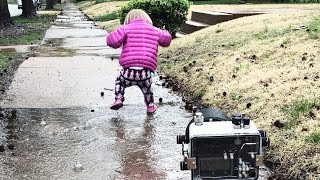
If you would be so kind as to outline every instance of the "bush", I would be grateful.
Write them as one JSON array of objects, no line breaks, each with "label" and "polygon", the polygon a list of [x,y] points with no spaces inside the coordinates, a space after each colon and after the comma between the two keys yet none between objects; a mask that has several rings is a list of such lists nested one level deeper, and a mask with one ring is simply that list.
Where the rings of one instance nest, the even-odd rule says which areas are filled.
[{"label": "bush", "polygon": [[178,31],[180,27],[187,19],[188,10],[190,6],[189,0],[131,0],[131,1],[122,7],[121,7],[119,15],[121,24],[123,24],[125,18],[128,12],[132,9],[142,9],[147,12],[153,21],[153,25],[159,28],[165,27],[166,29],[174,35]]}]

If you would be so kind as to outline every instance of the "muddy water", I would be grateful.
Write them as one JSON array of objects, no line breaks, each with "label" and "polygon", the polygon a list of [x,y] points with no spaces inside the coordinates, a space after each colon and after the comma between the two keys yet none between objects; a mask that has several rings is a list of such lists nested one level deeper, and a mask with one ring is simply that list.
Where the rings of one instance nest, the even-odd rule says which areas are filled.
[{"label": "muddy water", "polygon": [[[118,111],[110,111],[109,106],[113,100],[114,79],[119,69],[117,61],[110,58],[119,54],[119,50],[114,50],[104,45],[107,32],[92,27],[92,22],[88,21],[71,3],[48,31],[41,46],[35,54],[38,57],[31,57],[20,66],[16,74],[15,78],[4,99],[0,104],[4,108],[1,119],[0,131],[2,136],[0,144],[0,179],[15,180],[42,180],[46,179],[77,180],[133,179],[146,180],[156,179],[181,180],[190,179],[190,171],[180,171],[179,163],[182,159],[180,145],[176,145],[176,135],[184,133],[186,126],[191,118],[191,113],[185,111],[180,97],[161,87],[158,81],[155,86],[155,98],[159,108],[155,115],[147,117],[142,95],[138,88],[134,87],[126,89],[126,99],[124,107]],[[263,168],[261,179],[266,179]],[[158,98],[163,98],[163,103],[159,102]],[[103,97],[100,92],[104,92]]]}]

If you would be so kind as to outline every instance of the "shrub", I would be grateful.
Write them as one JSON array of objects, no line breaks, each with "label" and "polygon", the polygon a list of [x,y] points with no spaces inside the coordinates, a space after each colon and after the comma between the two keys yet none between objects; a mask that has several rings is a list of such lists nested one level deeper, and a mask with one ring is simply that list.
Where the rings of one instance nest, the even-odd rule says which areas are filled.
[{"label": "shrub", "polygon": [[142,9],[147,12],[153,21],[153,25],[159,28],[165,27],[166,29],[174,35],[179,29],[182,23],[184,23],[187,19],[188,10],[190,6],[189,0],[132,0],[120,8],[120,21],[122,25],[128,12],[132,9]]}]

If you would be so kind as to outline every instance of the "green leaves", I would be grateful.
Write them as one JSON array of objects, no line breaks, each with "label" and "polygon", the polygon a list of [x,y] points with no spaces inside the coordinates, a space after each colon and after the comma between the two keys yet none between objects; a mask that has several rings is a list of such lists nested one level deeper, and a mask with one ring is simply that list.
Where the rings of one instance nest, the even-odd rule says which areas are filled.
[{"label": "green leaves", "polygon": [[175,34],[179,29],[182,23],[186,21],[187,19],[188,10],[190,6],[190,4],[188,0],[132,0],[126,4],[121,8],[120,13],[120,21],[122,25],[128,12],[132,9],[142,9],[148,13],[153,22],[154,26],[161,28],[165,26],[167,30],[173,34]]}]

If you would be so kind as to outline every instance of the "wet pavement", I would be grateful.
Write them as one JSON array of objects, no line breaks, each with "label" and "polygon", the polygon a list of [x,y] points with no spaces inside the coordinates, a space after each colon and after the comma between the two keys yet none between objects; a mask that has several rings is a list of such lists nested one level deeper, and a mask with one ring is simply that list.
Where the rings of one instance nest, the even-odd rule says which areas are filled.
[{"label": "wet pavement", "polygon": [[[9,118],[0,123],[0,132],[2,136],[0,144],[0,179],[13,180],[42,180],[46,179],[73,180],[131,179],[148,180],[156,179],[181,180],[190,179],[190,171],[180,171],[179,163],[182,159],[181,152],[181,146],[176,144],[176,135],[184,133],[186,126],[191,118],[191,114],[183,109],[182,98],[155,84],[155,98],[159,108],[155,115],[147,117],[142,94],[136,86],[126,89],[126,99],[124,107],[118,111],[108,109],[113,100],[114,81],[119,69],[117,59],[113,59],[121,52],[105,46],[105,39],[107,32],[100,29],[92,22],[87,20],[85,16],[72,4],[68,4],[63,12],[48,31],[40,47],[35,53],[35,57],[31,57],[21,64],[10,87],[0,105],[8,114],[1,114]],[[159,97],[163,99],[162,103],[158,102]],[[162,84],[157,80],[157,84]],[[104,92],[103,97],[100,92]]]}]

